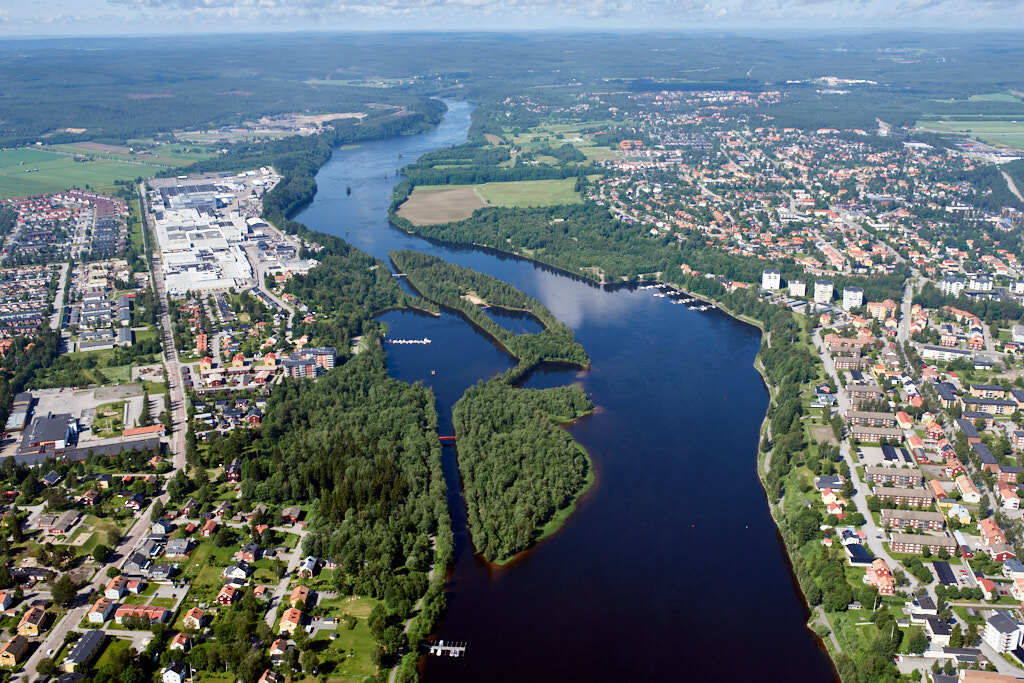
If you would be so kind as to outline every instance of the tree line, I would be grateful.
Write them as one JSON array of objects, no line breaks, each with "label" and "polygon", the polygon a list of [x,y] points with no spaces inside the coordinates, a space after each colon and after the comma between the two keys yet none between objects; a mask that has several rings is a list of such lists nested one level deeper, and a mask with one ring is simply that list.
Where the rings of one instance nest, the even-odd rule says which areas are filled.
[{"label": "tree line", "polygon": [[[459,311],[474,324],[500,343],[525,367],[532,367],[543,362],[563,362],[585,367],[589,365],[589,358],[581,345],[575,341],[572,331],[562,323],[541,303],[500,280],[419,252],[405,250],[391,252],[390,256],[397,269],[406,275],[409,282],[422,295],[434,303]],[[543,324],[545,330],[535,334],[516,334],[495,322],[474,303],[466,298],[474,294],[489,305],[529,312]]]}]

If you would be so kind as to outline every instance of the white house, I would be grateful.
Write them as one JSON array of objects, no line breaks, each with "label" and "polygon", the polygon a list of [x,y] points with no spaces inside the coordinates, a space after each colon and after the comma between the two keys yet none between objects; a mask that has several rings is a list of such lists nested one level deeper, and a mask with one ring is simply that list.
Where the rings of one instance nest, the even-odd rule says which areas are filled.
[{"label": "white house", "polygon": [[162,683],[184,683],[188,677],[188,670],[185,664],[180,661],[172,661],[162,672]]}]

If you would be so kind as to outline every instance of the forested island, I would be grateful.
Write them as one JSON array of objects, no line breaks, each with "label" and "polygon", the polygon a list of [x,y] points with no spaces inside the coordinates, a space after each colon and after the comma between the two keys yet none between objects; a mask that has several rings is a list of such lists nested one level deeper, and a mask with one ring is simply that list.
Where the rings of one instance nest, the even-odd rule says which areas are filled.
[{"label": "forested island", "polygon": [[575,507],[575,501],[589,488],[595,476],[587,453],[560,424],[587,415],[594,406],[578,386],[556,387],[542,390],[517,388],[509,385],[503,376],[471,387],[454,407],[453,417],[458,443],[458,455],[468,513],[470,533],[475,547],[488,561],[502,563],[559,528]]},{"label": "forested island", "polygon": [[[503,281],[413,250],[393,251],[390,256],[398,271],[404,273],[412,286],[432,303],[458,311],[517,358],[518,367],[469,389],[453,409],[453,421],[458,442],[458,454],[474,547],[489,561],[502,563],[558,528],[573,510],[576,501],[593,481],[592,467],[585,450],[559,425],[590,413],[593,406],[580,387],[572,386],[530,391],[512,385],[540,363],[564,363],[588,368],[589,358],[570,330],[541,303]],[[540,321],[545,328],[538,334],[515,334],[493,321],[481,309],[482,304],[527,312]]]},{"label": "forested island", "polygon": [[[404,273],[413,287],[431,302],[458,311],[501,345],[519,361],[521,367],[526,370],[544,362],[566,363],[583,367],[589,366],[589,359],[569,328],[556,319],[552,313],[539,302],[500,280],[419,252],[406,250],[392,252],[390,256],[398,271]],[[479,308],[485,305],[526,312],[534,316],[545,328],[538,334],[515,334],[493,321]]]}]

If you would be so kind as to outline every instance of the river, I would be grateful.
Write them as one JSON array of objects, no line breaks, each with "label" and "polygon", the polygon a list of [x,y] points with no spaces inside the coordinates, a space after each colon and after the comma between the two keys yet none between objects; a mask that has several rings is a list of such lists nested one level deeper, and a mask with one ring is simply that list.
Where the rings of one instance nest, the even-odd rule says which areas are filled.
[{"label": "river", "polygon": [[[599,408],[569,429],[591,454],[598,480],[562,529],[508,566],[494,570],[472,554],[453,447],[443,451],[457,545],[446,613],[438,627],[438,637],[470,643],[465,659],[428,658],[423,675],[426,681],[733,681],[754,678],[794,681],[834,681],[832,665],[805,626],[805,611],[756,473],[756,446],[769,395],[752,365],[759,343],[759,331],[718,311],[696,312],[653,296],[653,291],[625,288],[610,291],[523,260],[474,249],[449,248],[407,235],[388,224],[387,213],[398,168],[435,149],[465,142],[472,106],[454,101],[440,126],[426,134],[381,140],[337,151],[317,175],[318,194],[297,219],[314,229],[333,234],[386,261],[392,249],[416,249],[502,279],[540,300],[573,330],[594,363],[589,371],[541,370],[530,376],[525,386],[539,387],[578,382]],[[402,381],[423,381],[436,395],[441,433],[451,433],[451,408],[468,386],[513,366],[510,357],[457,316],[394,312],[382,316],[394,337],[433,339],[432,345],[387,346],[389,373]],[[536,321],[501,317],[499,323],[526,331]]]}]

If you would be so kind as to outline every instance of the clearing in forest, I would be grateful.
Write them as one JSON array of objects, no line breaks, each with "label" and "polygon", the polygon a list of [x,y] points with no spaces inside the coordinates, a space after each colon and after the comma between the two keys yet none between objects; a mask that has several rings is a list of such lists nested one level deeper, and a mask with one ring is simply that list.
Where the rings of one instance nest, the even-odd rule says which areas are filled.
[{"label": "clearing in forest", "polygon": [[415,188],[409,198],[398,208],[398,215],[417,225],[436,224],[462,220],[470,217],[476,209],[488,206],[472,186],[435,186],[425,187],[421,186]]},{"label": "clearing in forest", "polygon": [[483,183],[478,185],[418,186],[398,210],[398,215],[417,225],[437,224],[463,220],[470,217],[476,209],[489,206],[510,207],[540,207],[582,203],[582,198],[575,189],[576,178]]}]

